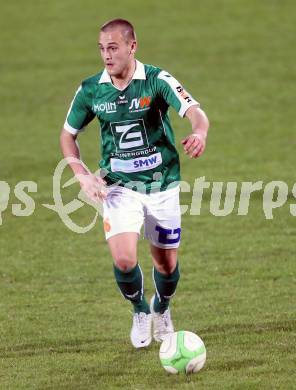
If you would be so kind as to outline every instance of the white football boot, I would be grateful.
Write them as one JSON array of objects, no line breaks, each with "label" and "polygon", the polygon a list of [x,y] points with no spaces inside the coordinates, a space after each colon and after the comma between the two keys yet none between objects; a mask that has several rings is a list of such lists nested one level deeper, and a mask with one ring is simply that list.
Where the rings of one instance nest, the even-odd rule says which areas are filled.
[{"label": "white football boot", "polygon": [[172,334],[174,331],[173,323],[172,322],[169,308],[162,313],[158,313],[154,311],[154,305],[155,295],[151,298],[150,305],[150,310],[152,314],[153,330],[153,338],[158,342],[162,342],[165,338],[168,335]]},{"label": "white football boot", "polygon": [[139,312],[141,313],[134,313],[133,316],[133,323],[130,335],[130,337],[132,344],[135,348],[140,348],[148,346],[151,343],[152,339],[151,329],[152,325],[152,316],[151,314],[147,314],[143,312]]}]

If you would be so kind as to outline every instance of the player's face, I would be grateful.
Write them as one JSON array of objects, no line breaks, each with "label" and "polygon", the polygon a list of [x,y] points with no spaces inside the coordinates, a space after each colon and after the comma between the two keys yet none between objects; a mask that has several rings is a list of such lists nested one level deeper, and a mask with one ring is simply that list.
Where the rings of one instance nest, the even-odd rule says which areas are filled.
[{"label": "player's face", "polygon": [[124,74],[125,70],[129,68],[130,63],[134,60],[134,55],[136,47],[136,41],[131,41],[127,42],[122,33],[120,29],[116,29],[108,32],[101,32],[99,38],[99,47],[101,56],[108,73],[112,76],[119,76]]}]

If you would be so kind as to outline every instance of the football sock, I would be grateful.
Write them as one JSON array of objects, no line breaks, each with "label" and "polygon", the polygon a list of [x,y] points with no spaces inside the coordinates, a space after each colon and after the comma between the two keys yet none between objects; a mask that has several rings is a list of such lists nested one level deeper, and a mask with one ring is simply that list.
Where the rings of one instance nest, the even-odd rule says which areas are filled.
[{"label": "football sock", "polygon": [[135,313],[144,312],[149,315],[150,309],[148,304],[144,296],[143,287],[143,277],[141,269],[138,263],[135,267],[125,272],[122,271],[114,265],[114,272],[115,278],[121,292],[125,299],[129,300],[133,304]]},{"label": "football sock", "polygon": [[178,261],[176,267],[172,273],[168,275],[161,273],[153,266],[153,277],[156,290],[155,298],[154,303],[154,311],[162,313],[167,309],[169,305],[170,299],[175,293],[180,275],[179,270]]}]

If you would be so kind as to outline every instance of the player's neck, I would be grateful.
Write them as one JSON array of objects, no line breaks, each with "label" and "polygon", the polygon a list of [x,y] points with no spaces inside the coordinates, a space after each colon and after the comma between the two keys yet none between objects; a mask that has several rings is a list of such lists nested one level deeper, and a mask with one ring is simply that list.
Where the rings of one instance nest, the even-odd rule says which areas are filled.
[{"label": "player's neck", "polygon": [[134,58],[129,65],[129,66],[126,67],[122,73],[122,74],[115,76],[111,76],[111,79],[114,86],[119,89],[123,89],[128,86],[135,72],[136,68],[136,61]]}]

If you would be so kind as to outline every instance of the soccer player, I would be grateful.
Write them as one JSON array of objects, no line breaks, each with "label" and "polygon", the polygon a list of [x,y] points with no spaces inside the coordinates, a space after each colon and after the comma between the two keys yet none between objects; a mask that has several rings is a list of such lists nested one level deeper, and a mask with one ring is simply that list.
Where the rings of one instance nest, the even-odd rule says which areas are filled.
[{"label": "soccer player", "polygon": [[[98,46],[105,67],[103,71],[83,81],[75,95],[67,115],[60,139],[62,151],[84,191],[90,199],[103,202],[105,234],[114,263],[114,275],[119,288],[123,296],[132,303],[134,309],[133,322],[130,337],[134,347],[139,348],[149,346],[153,338],[157,341],[162,341],[166,335],[174,331],[169,305],[170,299],[175,293],[179,278],[177,251],[180,242],[181,226],[179,195],[180,166],[173,133],[168,114],[168,109],[171,105],[181,116],[188,118],[191,124],[191,133],[182,140],[185,153],[192,158],[198,158],[204,151],[209,123],[206,115],[194,99],[171,74],[157,67],[144,64],[134,58],[138,43],[132,23],[122,19],[114,19],[104,24],[100,29]],[[99,120],[101,132],[102,158],[100,164],[102,175],[98,176],[91,173],[82,162],[76,138],[95,116]],[[144,223],[144,236],[149,240],[153,265],[153,276],[155,291],[149,306],[144,294],[143,276],[137,257],[137,244],[141,228]],[[69,157],[76,158],[77,162],[70,161]]]}]

